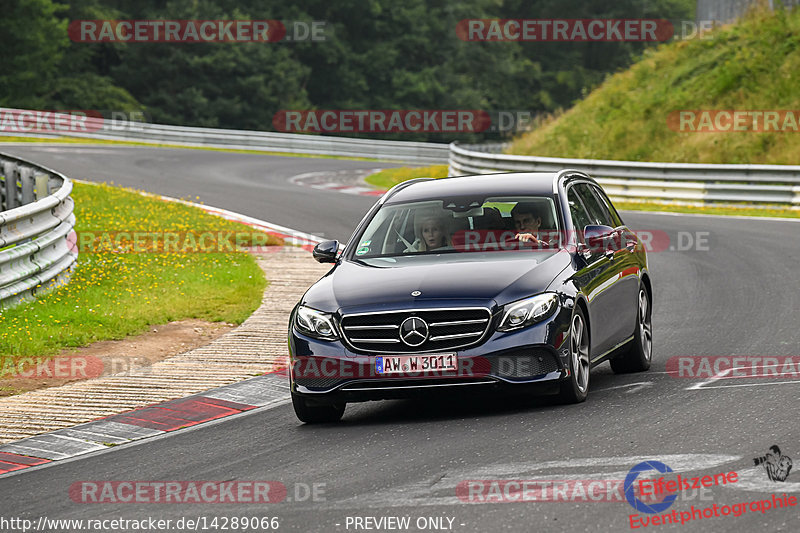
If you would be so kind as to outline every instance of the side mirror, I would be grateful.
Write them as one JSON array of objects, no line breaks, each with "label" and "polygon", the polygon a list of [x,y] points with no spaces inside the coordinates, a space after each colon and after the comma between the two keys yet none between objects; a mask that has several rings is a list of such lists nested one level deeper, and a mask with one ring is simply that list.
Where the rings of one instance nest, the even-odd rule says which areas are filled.
[{"label": "side mirror", "polygon": [[336,263],[339,249],[339,242],[335,240],[331,241],[324,241],[317,244],[314,248],[312,254],[315,260],[321,263]]},{"label": "side mirror", "polygon": [[608,254],[609,251],[612,256],[617,247],[615,240],[615,229],[608,226],[602,225],[587,225],[584,229],[584,240],[586,249],[592,253],[603,253]]}]

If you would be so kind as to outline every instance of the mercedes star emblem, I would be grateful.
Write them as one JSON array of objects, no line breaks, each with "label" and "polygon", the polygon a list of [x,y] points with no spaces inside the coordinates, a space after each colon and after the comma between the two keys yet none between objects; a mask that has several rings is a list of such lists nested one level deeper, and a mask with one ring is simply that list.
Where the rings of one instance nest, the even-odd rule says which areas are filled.
[{"label": "mercedes star emblem", "polygon": [[411,347],[416,347],[421,345],[427,340],[429,331],[427,323],[419,317],[409,317],[402,322],[400,326],[400,339],[406,344]]}]

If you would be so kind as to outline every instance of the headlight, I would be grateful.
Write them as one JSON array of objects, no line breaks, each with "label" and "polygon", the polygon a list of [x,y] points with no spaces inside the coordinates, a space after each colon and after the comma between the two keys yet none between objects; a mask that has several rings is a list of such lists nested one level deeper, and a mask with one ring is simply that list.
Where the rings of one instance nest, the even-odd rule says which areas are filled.
[{"label": "headlight", "polygon": [[558,302],[558,295],[554,293],[545,293],[536,296],[508,304],[503,308],[503,316],[497,328],[498,331],[510,331],[528,326],[547,318],[557,306]]},{"label": "headlight", "polygon": [[299,331],[311,337],[324,340],[335,340],[339,338],[338,332],[331,314],[321,312],[305,306],[300,306],[297,311],[295,321],[295,325]]}]

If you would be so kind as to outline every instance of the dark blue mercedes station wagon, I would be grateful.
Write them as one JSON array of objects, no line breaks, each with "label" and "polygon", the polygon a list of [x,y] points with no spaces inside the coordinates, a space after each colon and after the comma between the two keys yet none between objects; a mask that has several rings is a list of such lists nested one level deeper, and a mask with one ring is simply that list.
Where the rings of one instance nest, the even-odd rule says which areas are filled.
[{"label": "dark blue mercedes station wagon", "polygon": [[410,397],[436,391],[479,389],[521,390],[559,395],[564,402],[581,402],[588,396],[591,368],[608,360],[616,373],[648,370],[652,352],[652,288],[644,244],[624,223],[601,187],[586,174],[571,169],[552,173],[510,173],[407,181],[392,188],[369,210],[346,245],[331,240],[316,245],[314,258],[335,264],[329,273],[309,288],[291,314],[289,332],[291,397],[299,420],[310,423],[340,420],[347,402]]}]

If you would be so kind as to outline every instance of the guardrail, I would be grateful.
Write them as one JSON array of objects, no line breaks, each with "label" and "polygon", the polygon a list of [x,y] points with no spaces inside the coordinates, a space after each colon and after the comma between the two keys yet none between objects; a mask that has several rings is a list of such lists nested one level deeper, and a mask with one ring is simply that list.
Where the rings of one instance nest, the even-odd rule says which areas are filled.
[{"label": "guardrail", "polygon": [[[71,115],[64,114],[63,127],[58,131],[47,132],[37,127],[35,120],[30,119],[31,131],[27,132],[16,128],[14,132],[5,129],[5,135],[48,137],[65,137],[129,141],[151,144],[164,144],[288,153],[373,158],[385,160],[425,164],[442,164],[447,162],[449,149],[446,143],[435,143],[379,140],[303,134],[174,126],[137,122],[106,120],[102,118],[86,117],[75,124]],[[18,117],[24,113],[35,113],[27,110],[0,108],[0,113],[11,113]]]},{"label": "guardrail", "polygon": [[14,305],[23,299],[66,282],[78,255],[75,243],[73,201],[71,197],[72,183],[66,176],[31,162],[5,154],[0,152],[0,309]]},{"label": "guardrail", "polygon": [[453,142],[450,146],[449,171],[450,176],[514,171],[527,172],[548,172],[569,168],[585,171],[599,182],[612,199],[634,201],[645,200],[689,204],[728,203],[745,203],[755,206],[779,205],[785,207],[800,208],[800,166],[671,163],[635,162],[508,155],[499,153],[506,145],[461,145]]}]

